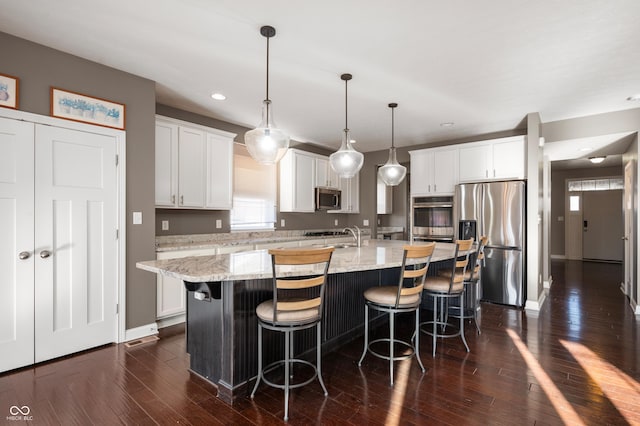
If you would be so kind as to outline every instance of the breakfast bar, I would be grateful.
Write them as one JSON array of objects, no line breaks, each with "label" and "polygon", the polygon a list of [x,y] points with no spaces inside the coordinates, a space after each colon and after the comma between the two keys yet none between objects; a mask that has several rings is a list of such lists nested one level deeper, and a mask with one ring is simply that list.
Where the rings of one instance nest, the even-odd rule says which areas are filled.
[{"label": "breakfast bar", "polygon": [[[139,262],[137,268],[183,280],[187,293],[186,338],[191,370],[217,386],[219,398],[231,404],[236,397],[246,395],[248,381],[257,375],[256,349],[257,345],[257,322],[254,309],[259,303],[272,297],[272,281],[271,260],[267,249],[234,253]],[[337,246],[331,261],[326,290],[322,334],[322,347],[325,354],[362,334],[364,317],[364,300],[362,295],[368,287],[397,282],[405,241],[385,240],[364,240],[360,248],[353,245]],[[434,273],[442,262],[449,260],[454,256],[454,243],[437,243],[429,272]],[[278,337],[267,333],[263,350],[266,364],[279,358],[282,345],[278,344]],[[314,334],[308,330],[296,335],[294,352],[302,355],[314,344]]]}]

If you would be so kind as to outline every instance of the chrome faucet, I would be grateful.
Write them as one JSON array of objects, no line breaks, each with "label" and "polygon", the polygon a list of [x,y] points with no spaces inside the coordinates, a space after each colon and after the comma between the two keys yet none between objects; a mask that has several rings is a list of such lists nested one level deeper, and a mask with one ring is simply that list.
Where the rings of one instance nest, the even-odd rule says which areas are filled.
[{"label": "chrome faucet", "polygon": [[348,227],[343,229],[343,232],[350,232],[353,236],[356,242],[357,248],[361,247],[361,229],[356,226],[352,226],[354,227]]}]

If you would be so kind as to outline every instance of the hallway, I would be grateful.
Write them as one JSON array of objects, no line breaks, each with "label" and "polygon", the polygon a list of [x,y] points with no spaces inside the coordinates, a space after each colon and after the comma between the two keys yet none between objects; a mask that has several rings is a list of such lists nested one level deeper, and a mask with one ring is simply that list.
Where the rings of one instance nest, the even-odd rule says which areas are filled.
[{"label": "hallway", "polygon": [[[417,424],[483,425],[544,424],[640,424],[640,360],[638,353],[640,330],[620,289],[621,265],[572,261],[553,261],[554,283],[538,319],[528,318],[524,312],[495,305],[483,305],[482,333],[479,337],[470,323],[465,329],[471,352],[466,353],[460,339],[439,341],[435,359],[430,356],[431,343],[426,337],[421,340],[421,356],[427,372],[422,375],[414,359],[396,363],[396,386],[388,387],[388,363],[368,356],[360,369],[356,365],[362,349],[361,337],[323,358],[323,375],[330,395],[325,399],[317,382],[294,391],[290,403],[290,424],[371,424],[376,425]],[[158,341],[128,348],[123,345],[112,345],[0,376],[0,419],[10,424],[10,406],[29,407],[32,424],[216,424],[241,425],[282,423],[282,391],[261,386],[253,401],[244,397],[231,407],[217,399],[215,386],[188,372],[188,356],[185,352],[185,336],[181,326],[163,329]],[[401,320],[398,333],[404,333]]]}]

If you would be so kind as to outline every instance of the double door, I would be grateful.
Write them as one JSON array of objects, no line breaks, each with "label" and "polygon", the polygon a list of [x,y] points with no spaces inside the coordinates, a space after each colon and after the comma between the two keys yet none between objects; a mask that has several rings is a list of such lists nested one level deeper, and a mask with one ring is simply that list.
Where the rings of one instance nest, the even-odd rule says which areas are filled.
[{"label": "double door", "polygon": [[0,371],[5,371],[108,343],[117,341],[117,297],[118,271],[116,142],[113,137],[4,118],[0,119],[0,249]]}]

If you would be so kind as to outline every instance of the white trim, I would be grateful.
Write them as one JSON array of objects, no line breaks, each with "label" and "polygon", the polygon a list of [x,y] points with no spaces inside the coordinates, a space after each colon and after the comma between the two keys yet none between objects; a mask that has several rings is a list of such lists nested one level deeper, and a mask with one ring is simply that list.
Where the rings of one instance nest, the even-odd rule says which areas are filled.
[{"label": "white trim", "polygon": [[525,305],[525,310],[527,315],[533,318],[537,318],[542,307],[546,299],[547,291],[543,290],[540,295],[538,301],[532,301],[528,300]]},{"label": "white trim", "polygon": [[186,322],[186,314],[180,314],[174,316],[162,318],[158,318],[157,321],[157,325],[158,329],[160,329],[174,325],[175,325]]},{"label": "white trim", "polygon": [[553,253],[550,257],[552,258],[550,259],[565,260],[566,258],[566,256],[564,255],[553,255]]},{"label": "white trim", "polygon": [[553,277],[551,276],[549,276],[548,279],[543,281],[543,288],[548,291],[550,289],[553,282]]},{"label": "white trim", "polygon": [[115,332],[114,341],[118,343],[123,342],[125,338],[126,314],[126,198],[126,131],[72,121],[23,111],[4,108],[0,108],[0,117],[39,124],[114,137],[117,145],[116,150],[119,160],[116,173],[118,181],[118,220],[119,241],[117,245],[118,249],[117,282],[118,289],[116,303],[118,304],[117,325]]},{"label": "white trim", "polygon": [[225,140],[229,139],[233,139],[238,135],[235,133],[229,132],[218,129],[208,126],[185,121],[169,117],[156,114],[155,116],[156,120],[160,120],[178,125],[187,126],[191,128],[195,128],[212,134],[221,137]]},{"label": "white trim", "polygon": [[156,322],[149,324],[126,330],[124,339],[123,341],[125,342],[138,339],[149,336],[154,335],[158,333],[158,326]]}]

